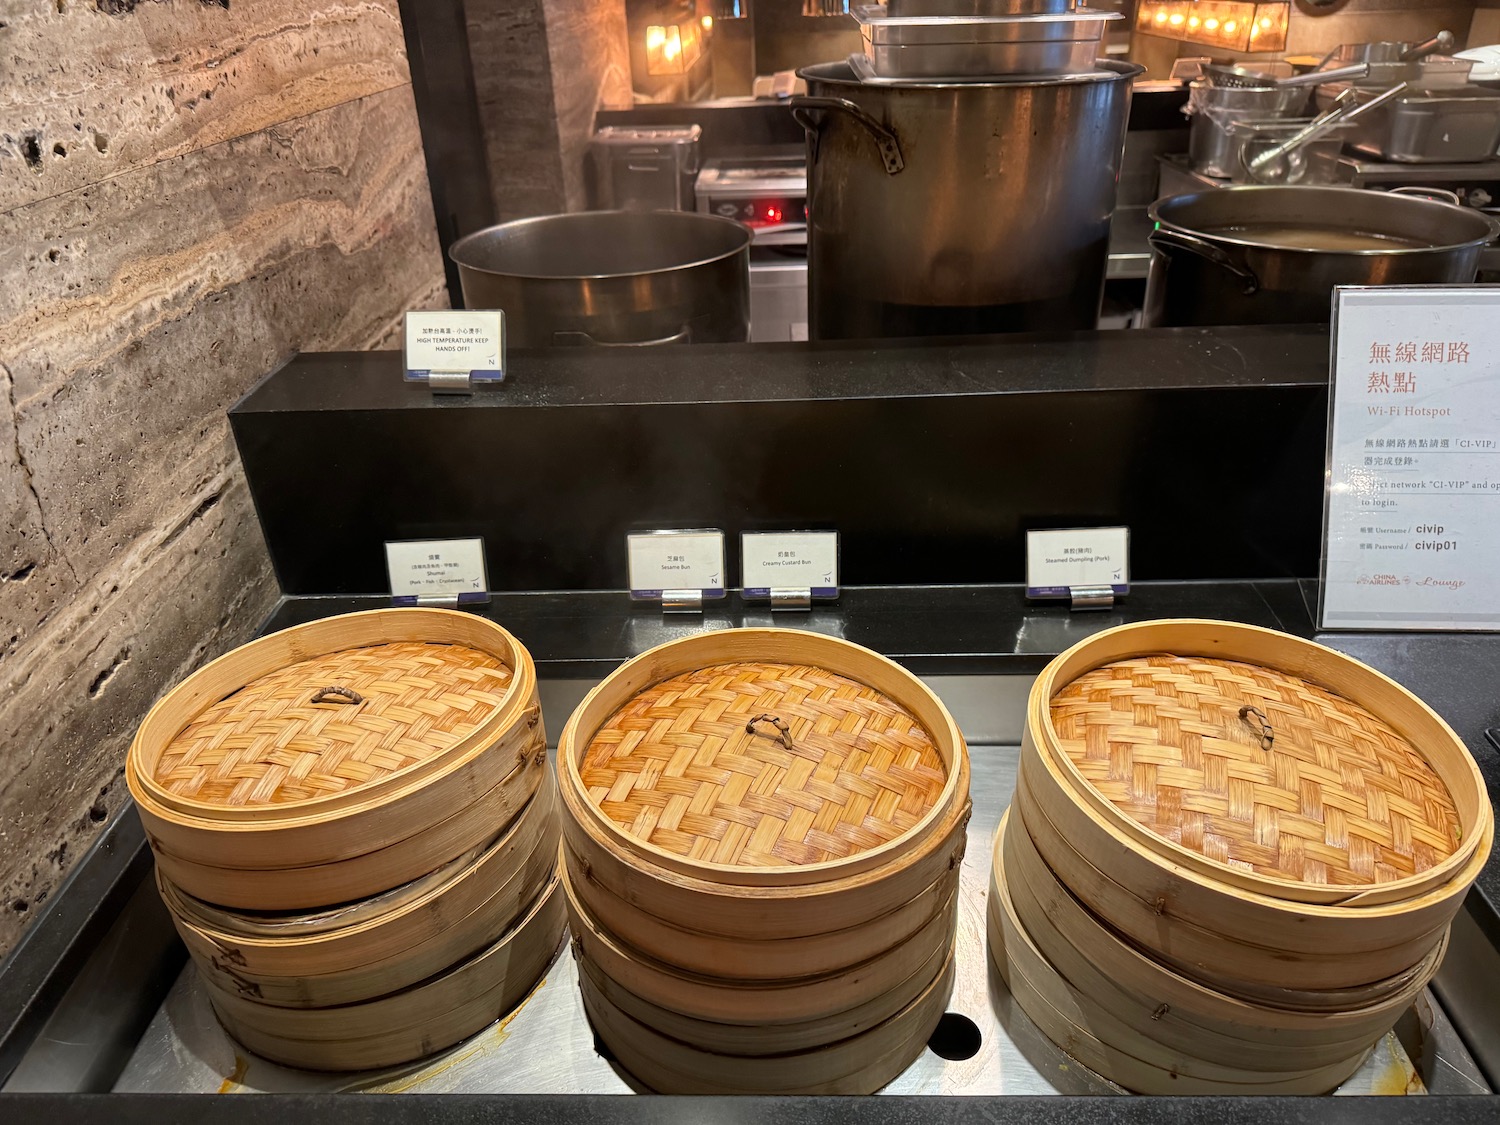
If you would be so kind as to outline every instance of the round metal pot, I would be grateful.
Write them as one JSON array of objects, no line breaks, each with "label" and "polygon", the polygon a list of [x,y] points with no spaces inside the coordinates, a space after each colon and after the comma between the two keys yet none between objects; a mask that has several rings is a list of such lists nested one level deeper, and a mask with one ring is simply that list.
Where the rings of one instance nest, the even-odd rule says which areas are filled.
[{"label": "round metal pot", "polygon": [[519,347],[544,347],[569,344],[628,345],[747,341],[749,336],[749,254],[752,232],[739,223],[721,217],[682,212],[601,211],[543,216],[510,222],[475,232],[455,242],[448,253],[458,266],[466,308],[505,310],[508,344]]},{"label": "round metal pot", "polygon": [[[1500,224],[1469,208],[1393,193],[1336,187],[1234,186],[1158,199],[1147,211],[1156,228],[1148,235],[1152,248],[1145,300],[1144,325],[1167,326],[1329,322],[1332,288],[1341,285],[1393,285],[1474,282],[1482,248],[1500,232]],[[1322,231],[1348,231],[1416,241],[1423,245],[1363,250],[1322,250],[1270,245],[1254,236],[1256,225],[1301,226]]]},{"label": "round metal pot", "polygon": [[801,69],[809,95],[792,99],[793,110],[808,132],[809,335],[816,339],[889,337],[1095,328],[1105,276],[1110,226],[1133,80],[1142,67],[1102,61],[1087,75],[972,82],[862,84],[847,63],[827,63]]}]

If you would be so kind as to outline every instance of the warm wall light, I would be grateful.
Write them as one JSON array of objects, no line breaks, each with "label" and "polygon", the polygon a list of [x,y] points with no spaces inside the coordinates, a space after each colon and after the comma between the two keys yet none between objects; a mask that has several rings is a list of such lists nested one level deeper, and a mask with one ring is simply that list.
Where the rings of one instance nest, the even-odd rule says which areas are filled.
[{"label": "warm wall light", "polygon": [[647,73],[654,76],[680,74],[684,71],[681,32],[676,25],[665,26],[653,25],[647,28],[646,37],[647,59]]},{"label": "warm wall light", "polygon": [[1258,4],[1245,0],[1141,0],[1137,8],[1136,29],[1149,34],[1243,52],[1285,51],[1290,4],[1282,0]]}]

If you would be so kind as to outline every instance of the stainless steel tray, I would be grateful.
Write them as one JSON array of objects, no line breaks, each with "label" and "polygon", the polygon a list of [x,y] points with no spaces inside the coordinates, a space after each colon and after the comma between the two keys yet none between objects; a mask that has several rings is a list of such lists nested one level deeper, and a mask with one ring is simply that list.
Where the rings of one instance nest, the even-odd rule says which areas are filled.
[{"label": "stainless steel tray", "polygon": [[[1398,163],[1472,163],[1493,159],[1500,148],[1500,91],[1469,86],[1451,89],[1419,90],[1405,94],[1355,119],[1349,143],[1356,150]],[[1347,87],[1343,82],[1317,87],[1317,102],[1324,109]],[[1362,102],[1372,98],[1380,91],[1356,86],[1357,95]]]},{"label": "stainless steel tray", "polygon": [[868,5],[853,11],[860,25],[865,53],[876,76],[891,78],[941,78],[1074,73],[1090,70],[1108,23],[1124,18],[1120,13],[1080,9],[1061,13],[999,17],[891,17],[880,6]]},{"label": "stainless steel tray", "polygon": [[[517,1011],[454,1049],[399,1070],[340,1075],[294,1070],[268,1062],[240,1048],[218,1025],[194,968],[189,963],[148,1028],[115,1088],[121,1092],[370,1092],[572,1094],[630,1093],[630,1081],[595,1050],[594,1038],[582,1008],[571,950],[566,944],[535,991]],[[1019,747],[980,741],[1018,737],[1029,681],[1028,677],[934,677],[930,682],[971,737],[971,792],[973,808],[960,884],[960,922],[956,945],[957,977],[948,1010],[972,1020],[979,1032],[980,1049],[968,1059],[944,1059],[930,1049],[880,1093],[933,1095],[1118,1094],[1121,1090],[1076,1062],[1051,1043],[1014,1004],[988,957],[985,920],[993,834],[1014,788]],[[1406,1094],[1427,1092],[1401,1039],[1394,1032],[1378,1042],[1364,1066],[1337,1091],[1341,1094]],[[1462,1076],[1450,1088],[1486,1092],[1471,1059],[1464,1053],[1440,1007],[1423,999],[1407,1018],[1417,1026],[1407,1041],[1420,1043],[1441,1062],[1440,1070]],[[542,683],[542,700],[548,731],[557,730],[582,693],[549,700],[548,684]]]}]

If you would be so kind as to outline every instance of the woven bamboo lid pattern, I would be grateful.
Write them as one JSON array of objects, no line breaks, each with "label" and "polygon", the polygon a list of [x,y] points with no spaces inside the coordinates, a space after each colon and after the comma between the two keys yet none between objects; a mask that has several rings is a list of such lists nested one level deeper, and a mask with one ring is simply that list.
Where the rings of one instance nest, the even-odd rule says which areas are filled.
[{"label": "woven bamboo lid pattern", "polygon": [[453,746],[500,710],[513,672],[493,655],[458,644],[398,642],[344,650],[287,666],[258,679],[205,710],[164,748],[154,774],[157,784],[183,797],[228,806],[283,804],[328,796],[375,782]]},{"label": "woven bamboo lid pattern", "polygon": [[1428,869],[1456,851],[1462,833],[1451,793],[1421,754],[1390,726],[1357,704],[1296,676],[1245,663],[1209,658],[1152,655],[1112,662],[1080,676],[1052,698],[1050,715],[1062,748],[1091,785],[1128,816],[1162,838],[1230,866],[1268,876],[1318,884],[1361,885],[1390,882]]},{"label": "woven bamboo lid pattern", "polygon": [[692,859],[734,866],[797,866],[844,858],[879,846],[912,829],[937,802],[946,782],[946,768],[927,731],[910,712],[890,698],[858,682],[815,666],[741,661],[670,677],[637,695],[602,726],[589,743],[579,768],[590,799],[621,829],[643,841]]}]

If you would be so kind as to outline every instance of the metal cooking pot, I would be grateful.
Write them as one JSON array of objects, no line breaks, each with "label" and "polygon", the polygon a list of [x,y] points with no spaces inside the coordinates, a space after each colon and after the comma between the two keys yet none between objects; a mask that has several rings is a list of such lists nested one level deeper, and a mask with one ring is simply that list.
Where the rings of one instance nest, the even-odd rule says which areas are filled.
[{"label": "metal cooking pot", "polygon": [[847,63],[825,63],[801,69],[810,95],[792,99],[793,111],[808,131],[809,333],[815,340],[1095,328],[1105,275],[1111,218],[1133,79],[1143,67],[1102,61],[1095,72],[1077,76],[889,84],[862,84]]},{"label": "metal cooking pot", "polygon": [[542,347],[566,344],[636,345],[697,342],[745,342],[749,336],[749,249],[753,232],[737,222],[716,216],[682,212],[599,211],[544,216],[510,222],[475,232],[455,242],[448,252],[458,268],[466,308],[505,310],[508,344],[519,347]]},{"label": "metal cooking pot", "polygon": [[[1143,319],[1147,326],[1171,326],[1327,322],[1331,314],[1331,291],[1337,285],[1391,285],[1474,282],[1482,247],[1500,232],[1500,224],[1472,209],[1394,193],[1333,187],[1235,186],[1158,199],[1147,211],[1156,228],[1148,235],[1152,248]],[[1372,234],[1422,243],[1364,250],[1308,249],[1274,245],[1255,235],[1255,226],[1302,227],[1321,231]]]}]

